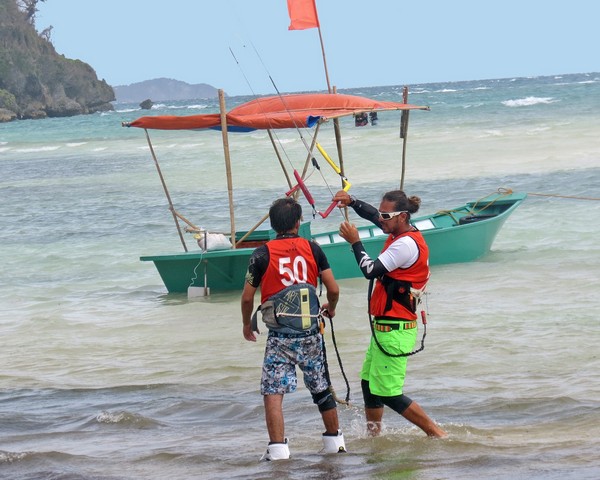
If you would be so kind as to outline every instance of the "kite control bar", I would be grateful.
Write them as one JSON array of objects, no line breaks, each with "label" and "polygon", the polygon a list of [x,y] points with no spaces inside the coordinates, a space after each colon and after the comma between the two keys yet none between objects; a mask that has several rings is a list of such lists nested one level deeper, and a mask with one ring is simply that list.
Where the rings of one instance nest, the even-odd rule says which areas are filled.
[{"label": "kite control bar", "polygon": [[[314,199],[299,173],[294,169],[293,174],[298,184],[286,193],[287,197],[299,189],[302,191],[306,199],[313,209],[313,218],[317,212],[323,219],[327,218],[334,208],[338,205],[338,201],[333,201],[329,206],[324,213],[316,210]],[[340,168],[334,163],[326,152],[319,143],[316,143],[316,147],[325,159],[338,175],[342,178],[343,190],[347,191],[351,188],[351,184],[342,173]],[[320,170],[318,164],[313,157],[313,165]]]}]

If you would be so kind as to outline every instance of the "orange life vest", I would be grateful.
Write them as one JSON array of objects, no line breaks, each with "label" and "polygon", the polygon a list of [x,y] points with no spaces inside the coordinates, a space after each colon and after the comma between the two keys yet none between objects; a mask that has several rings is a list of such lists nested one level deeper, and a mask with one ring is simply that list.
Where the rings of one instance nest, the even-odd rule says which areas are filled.
[{"label": "orange life vest", "polygon": [[261,301],[264,302],[277,293],[285,288],[295,284],[307,283],[316,287],[318,282],[318,268],[309,241],[300,237],[292,237],[290,238],[281,238],[269,241],[266,245],[269,251],[269,264],[263,276],[261,283]]},{"label": "orange life vest", "polygon": [[[389,248],[392,243],[403,237],[409,236],[416,242],[419,252],[417,260],[409,267],[404,269],[398,268],[377,279],[371,298],[370,307],[370,313],[375,317],[386,317],[412,320],[417,318],[414,307],[414,300],[410,292],[410,288],[421,289],[425,286],[430,276],[428,247],[421,233],[415,230],[404,233],[395,238],[390,235],[384,245],[382,252]],[[407,301],[399,302],[398,298],[403,298]]]},{"label": "orange life vest", "polygon": [[317,322],[320,306],[316,290],[318,278],[318,267],[308,239],[297,237],[275,239],[266,244],[269,252],[269,264],[261,280],[261,311],[265,322],[270,330],[291,335],[316,332],[318,328]]}]

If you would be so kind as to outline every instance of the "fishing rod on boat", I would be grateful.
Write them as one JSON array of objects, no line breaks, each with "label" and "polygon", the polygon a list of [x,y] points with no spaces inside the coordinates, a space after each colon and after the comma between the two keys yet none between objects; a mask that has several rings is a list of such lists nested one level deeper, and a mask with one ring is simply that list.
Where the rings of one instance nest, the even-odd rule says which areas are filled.
[{"label": "fishing rod on boat", "polygon": [[[279,160],[287,180],[289,186],[293,188],[286,192],[286,196],[290,196],[299,189],[301,189],[307,199],[313,210],[313,219],[317,211],[316,210],[314,200],[295,168],[294,173],[297,183],[295,187],[292,187],[292,182],[289,178],[281,160],[278,150],[276,149],[277,156]],[[228,48],[242,74],[255,99],[259,98],[252,87],[241,65],[231,47]],[[269,135],[273,144],[273,135],[274,135],[280,148],[284,153],[291,167],[294,167],[278,135],[271,132],[272,128],[268,129]],[[258,104],[261,109],[265,113],[259,100]],[[300,135],[304,144],[306,144],[301,134]],[[266,117],[271,125],[269,117],[267,115]],[[294,123],[299,133],[298,126]]]},{"label": "fishing rod on boat", "polygon": [[[290,196],[300,189],[311,206],[313,210],[313,218],[315,217],[317,212],[314,200],[303,180],[293,165],[279,137],[276,133],[272,133],[273,128],[268,129],[269,135],[273,144],[273,135],[274,135],[280,148],[284,153],[293,170],[293,172],[297,182],[296,186],[292,187],[292,183],[287,174],[277,149],[276,150],[277,155],[289,185],[292,188],[284,195]],[[258,96],[252,87],[241,65],[231,47],[228,48],[242,74],[245,80],[260,108],[265,113],[263,109]],[[307,145],[295,122],[293,122],[302,140],[311,157],[312,155],[311,150]],[[268,120],[270,125],[272,126],[269,117],[265,115]],[[287,111],[287,106],[285,106]]]},{"label": "fishing rod on boat", "polygon": [[[312,154],[312,150],[306,142],[284,98],[271,75],[263,60],[253,43],[250,42],[255,52],[267,74],[275,90],[297,131],[299,136],[311,158],[312,164],[319,172],[332,197],[334,196],[330,186],[322,173],[317,161]],[[341,177],[342,181],[343,190],[348,191],[351,186],[351,184],[337,165],[332,160],[320,144],[315,142],[316,147],[336,173]],[[329,206],[324,213],[318,212],[322,218],[326,218],[338,204],[338,202],[333,201]],[[313,198],[310,194],[308,197],[305,193],[309,192],[304,183],[299,181],[300,188],[315,211],[314,204],[309,200]],[[348,220],[346,215],[340,209],[340,212],[344,220]],[[297,180],[299,176],[294,168],[294,174]],[[327,89],[331,92],[331,88]],[[291,166],[293,166],[290,161]]]},{"label": "fishing rod on boat", "polygon": [[[351,186],[351,184],[340,169],[333,161],[321,145],[316,140],[316,134],[313,138],[313,145],[309,146],[289,108],[285,100],[263,60],[253,43],[250,41],[253,49],[260,61],[292,122],[302,142],[306,149],[312,164],[319,173],[331,195],[333,198],[334,194],[320,168],[319,164],[313,154],[313,148],[315,145],[326,161],[341,178],[344,191],[348,191]],[[305,179],[300,175],[287,154],[287,152],[278,136],[275,134],[279,147],[283,150],[287,160],[292,168],[297,184],[286,193],[287,197],[299,190],[301,191],[312,209],[314,219],[317,213],[325,220],[338,204],[338,202],[333,201],[324,212],[317,210],[315,201],[306,184]],[[258,105],[262,109],[260,102],[241,66],[231,47],[229,47],[230,52],[234,59],[254,97],[258,100]],[[288,183],[291,187],[291,182],[284,169]],[[343,219],[348,219],[340,209]],[[271,136],[271,129],[269,129],[269,135]],[[305,175],[306,167],[303,173]]]},{"label": "fishing rod on boat", "polygon": [[[260,98],[255,92],[241,65],[233,51],[231,47],[228,47],[231,54],[253,96],[256,99]],[[267,130],[272,143],[274,143],[273,136],[274,136],[289,162],[291,163],[287,154],[287,153],[283,147],[283,145],[276,132],[272,132],[273,128]],[[291,187],[292,183],[288,176],[284,166],[278,150],[276,152],[278,159],[286,177],[289,186]],[[259,101],[258,103],[261,109],[265,113]],[[266,118],[268,119],[268,115]]]}]

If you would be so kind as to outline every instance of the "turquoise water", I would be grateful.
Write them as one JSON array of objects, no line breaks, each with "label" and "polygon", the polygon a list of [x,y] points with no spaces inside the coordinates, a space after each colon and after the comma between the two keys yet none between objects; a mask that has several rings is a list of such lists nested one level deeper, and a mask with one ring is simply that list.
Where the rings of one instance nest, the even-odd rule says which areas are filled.
[{"label": "turquoise water", "polygon": [[[265,336],[254,345],[243,340],[237,292],[190,300],[184,295],[167,295],[153,265],[138,261],[140,255],[182,250],[143,132],[120,124],[146,114],[190,114],[216,111],[215,101],[177,102],[144,113],[134,105],[117,105],[115,113],[0,124],[0,335],[0,478],[122,479],[173,478],[507,478],[597,478],[600,474],[600,361],[598,357],[600,304],[597,293],[600,264],[600,113],[600,74],[411,85],[409,102],[431,106],[431,111],[410,113],[406,191],[421,196],[423,214],[456,206],[505,187],[531,194],[505,224],[488,256],[474,263],[434,267],[428,290],[429,325],[425,351],[410,359],[405,393],[415,399],[451,434],[447,441],[430,440],[397,415],[386,412],[384,434],[375,440],[365,436],[358,373],[370,335],[366,315],[366,280],[341,280],[342,297],[334,323],[337,343],[350,384],[352,406],[339,409],[350,455],[332,457],[319,456],[321,423],[307,391],[302,389],[285,399],[286,431],[294,460],[275,464],[258,463],[267,440],[258,385]],[[152,139],[176,209],[196,224],[214,231],[229,230],[227,195],[220,132],[152,132]],[[380,114],[377,127],[355,128],[351,120],[342,121],[346,172],[355,195],[372,202],[399,183],[398,114]],[[272,200],[288,190],[265,132],[230,136],[237,229],[250,228],[265,212]],[[340,180],[324,167],[324,180],[315,172],[308,181],[318,204],[326,207]],[[288,163],[300,169],[305,156],[297,132],[277,132]],[[359,88],[348,92],[385,99],[400,99],[401,86]],[[346,386],[329,344],[332,378],[338,393],[345,394]],[[335,229],[341,218],[313,221],[313,231]],[[324,127],[319,139],[327,151],[335,151],[330,127]],[[229,108],[249,98],[228,98]]]}]

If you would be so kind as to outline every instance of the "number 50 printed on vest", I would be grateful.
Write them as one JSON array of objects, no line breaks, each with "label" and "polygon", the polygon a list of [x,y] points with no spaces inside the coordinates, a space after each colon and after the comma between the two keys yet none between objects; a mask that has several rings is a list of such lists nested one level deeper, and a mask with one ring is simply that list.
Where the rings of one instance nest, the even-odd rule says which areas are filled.
[{"label": "number 50 printed on vest", "polygon": [[288,286],[298,283],[306,283],[308,280],[308,268],[306,260],[303,256],[299,255],[293,258],[293,262],[290,257],[281,257],[279,260],[279,272],[281,276],[281,281],[283,285]]}]

